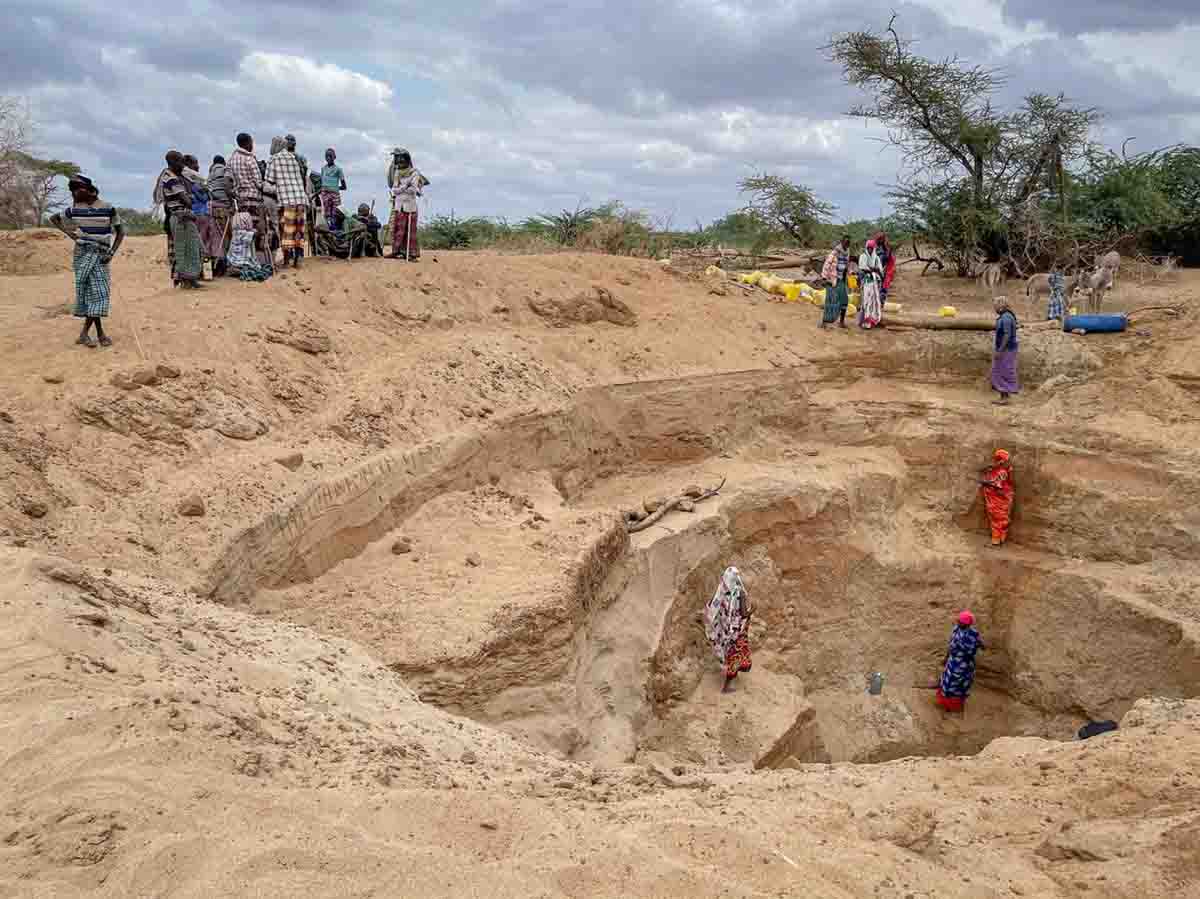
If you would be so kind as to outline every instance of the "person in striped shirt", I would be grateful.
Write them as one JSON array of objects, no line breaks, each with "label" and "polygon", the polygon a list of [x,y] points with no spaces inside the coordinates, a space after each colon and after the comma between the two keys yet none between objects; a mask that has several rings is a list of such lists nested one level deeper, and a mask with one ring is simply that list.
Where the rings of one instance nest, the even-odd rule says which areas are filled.
[{"label": "person in striped shirt", "polygon": [[[116,209],[99,198],[98,191],[91,179],[83,175],[76,175],[69,180],[68,187],[72,196],[72,205],[61,215],[56,214],[51,220],[56,227],[68,232],[68,225],[75,230],[72,234],[75,241],[73,265],[76,294],[74,316],[84,319],[84,325],[76,343],[91,348],[112,346],[112,340],[103,330],[101,319],[109,314],[111,290],[109,263],[125,238],[125,230]],[[96,334],[94,339],[89,333],[94,326]]]}]

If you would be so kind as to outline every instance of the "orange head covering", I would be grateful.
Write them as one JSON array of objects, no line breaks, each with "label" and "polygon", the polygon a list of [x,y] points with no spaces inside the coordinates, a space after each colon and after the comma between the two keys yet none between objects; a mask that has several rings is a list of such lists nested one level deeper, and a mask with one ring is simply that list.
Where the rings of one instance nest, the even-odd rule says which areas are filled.
[{"label": "orange head covering", "polygon": [[996,449],[994,453],[994,460],[999,463],[1006,463],[1010,461],[1010,454],[1005,449]]}]

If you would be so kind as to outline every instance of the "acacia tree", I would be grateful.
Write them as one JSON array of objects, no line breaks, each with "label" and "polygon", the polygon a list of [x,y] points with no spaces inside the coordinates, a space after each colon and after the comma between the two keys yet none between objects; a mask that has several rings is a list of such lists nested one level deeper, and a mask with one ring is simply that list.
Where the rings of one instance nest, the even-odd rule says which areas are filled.
[{"label": "acacia tree", "polygon": [[741,192],[749,197],[749,202],[743,211],[768,228],[784,232],[802,246],[811,243],[818,225],[827,222],[835,207],[819,198],[806,186],[792,182],[778,175],[759,173],[741,180],[738,185]]},{"label": "acacia tree", "polygon": [[1017,110],[1005,113],[993,106],[993,96],[1005,83],[999,71],[966,63],[956,56],[934,61],[914,53],[912,42],[899,37],[894,17],[883,34],[863,30],[837,36],[824,48],[829,58],[841,67],[846,82],[869,93],[872,100],[848,110],[850,116],[879,122],[887,128],[887,139],[902,152],[906,167],[903,180],[891,193],[900,214],[921,231],[931,218],[939,221],[933,237],[947,249],[960,274],[968,274],[978,254],[989,260],[1014,259],[1014,240],[1020,247],[1019,255],[1028,256],[1020,224],[1042,219],[1042,202],[1053,197],[1061,220],[1067,220],[1068,172],[1088,151],[1090,127],[1099,119],[1096,110],[1075,108],[1062,96],[1029,95]]},{"label": "acacia tree", "polygon": [[80,172],[80,167],[72,162],[54,159],[43,160],[22,153],[24,165],[22,180],[34,226],[41,225],[46,220],[47,216],[65,206],[67,195],[64,188],[68,180]]},{"label": "acacia tree", "polygon": [[0,95],[0,192],[4,191],[16,173],[20,154],[26,150],[31,127],[28,106],[18,97]]}]

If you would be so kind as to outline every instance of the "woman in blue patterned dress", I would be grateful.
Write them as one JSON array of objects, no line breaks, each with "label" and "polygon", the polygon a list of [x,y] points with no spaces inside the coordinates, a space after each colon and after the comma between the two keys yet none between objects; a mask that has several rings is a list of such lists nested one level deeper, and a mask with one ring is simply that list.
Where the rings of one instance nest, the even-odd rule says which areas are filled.
[{"label": "woman in blue patterned dress", "polygon": [[952,633],[935,701],[946,711],[961,711],[972,687],[976,668],[975,656],[984,645],[980,635],[974,626],[975,619],[970,611],[965,610],[960,613],[956,627]]}]

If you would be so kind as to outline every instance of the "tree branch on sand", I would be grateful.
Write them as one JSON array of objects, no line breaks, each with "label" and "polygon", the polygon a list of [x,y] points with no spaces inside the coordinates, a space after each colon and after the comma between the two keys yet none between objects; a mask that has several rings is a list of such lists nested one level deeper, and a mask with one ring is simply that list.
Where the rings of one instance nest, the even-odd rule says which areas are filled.
[{"label": "tree branch on sand", "polygon": [[718,495],[727,481],[724,477],[718,486],[708,490],[692,489],[663,502],[651,513],[641,518],[636,517],[637,513],[625,513],[624,517],[628,533],[635,533],[650,528],[667,514],[677,508],[684,507],[684,511],[692,511],[689,506]]}]

